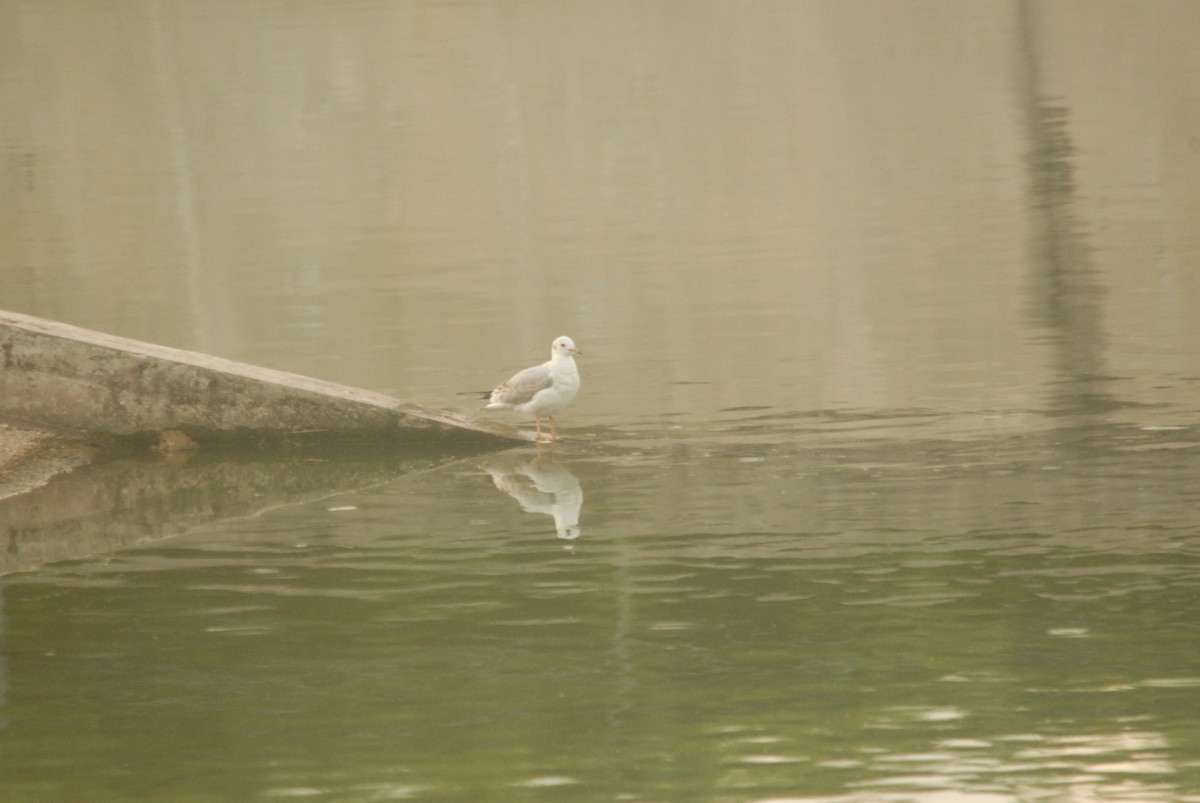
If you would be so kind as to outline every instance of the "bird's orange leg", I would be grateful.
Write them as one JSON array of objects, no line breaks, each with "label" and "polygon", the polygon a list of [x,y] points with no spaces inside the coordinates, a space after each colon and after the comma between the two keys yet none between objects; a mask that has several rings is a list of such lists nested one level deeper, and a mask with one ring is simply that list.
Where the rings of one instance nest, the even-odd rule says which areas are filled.
[{"label": "bird's orange leg", "polygon": [[551,443],[555,444],[557,440],[556,425],[555,421],[553,416],[549,416],[551,427]]},{"label": "bird's orange leg", "polygon": [[535,425],[536,429],[535,440],[536,444],[541,442],[540,417],[540,411],[535,411]]}]

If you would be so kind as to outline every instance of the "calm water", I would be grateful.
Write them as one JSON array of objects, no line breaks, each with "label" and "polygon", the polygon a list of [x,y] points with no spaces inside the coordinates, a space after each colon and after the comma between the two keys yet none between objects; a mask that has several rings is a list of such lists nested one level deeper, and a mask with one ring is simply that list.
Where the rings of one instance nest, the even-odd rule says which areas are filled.
[{"label": "calm water", "polygon": [[545,355],[554,336],[569,333],[583,350],[584,392],[560,422],[568,439],[553,453],[289,457],[248,454],[120,461],[88,468],[0,508],[0,801],[156,800],[1067,801],[1200,801],[1200,63],[1197,3],[884,2],[610,3],[100,4],[54,0],[0,5],[0,308],[340,381],[447,408]]}]

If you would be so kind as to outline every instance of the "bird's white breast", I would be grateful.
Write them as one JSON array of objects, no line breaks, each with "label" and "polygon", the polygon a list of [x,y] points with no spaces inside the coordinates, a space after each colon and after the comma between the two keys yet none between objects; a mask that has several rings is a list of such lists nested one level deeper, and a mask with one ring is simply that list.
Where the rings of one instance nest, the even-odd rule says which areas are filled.
[{"label": "bird's white breast", "polygon": [[538,411],[552,413],[565,408],[576,396],[580,388],[580,377],[574,359],[568,358],[553,360],[550,368],[552,383],[550,387],[538,392],[525,408],[528,413]]}]

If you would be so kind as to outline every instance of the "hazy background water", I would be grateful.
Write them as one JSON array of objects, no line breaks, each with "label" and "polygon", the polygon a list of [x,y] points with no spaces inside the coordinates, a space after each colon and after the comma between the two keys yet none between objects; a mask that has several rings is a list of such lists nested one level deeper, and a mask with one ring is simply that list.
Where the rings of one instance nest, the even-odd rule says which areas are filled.
[{"label": "hazy background water", "polygon": [[583,350],[584,392],[561,421],[569,441],[539,462],[531,450],[468,458],[148,461],[94,467],[25,502],[71,550],[33,554],[13,535],[0,621],[0,799],[210,800],[303,797],[339,800],[1200,800],[1200,487],[1200,269],[1200,5],[1190,2],[293,3],[13,1],[0,6],[0,307],[379,390],[433,406],[470,409],[459,391],[485,388],[546,354],[551,338],[569,333]]}]

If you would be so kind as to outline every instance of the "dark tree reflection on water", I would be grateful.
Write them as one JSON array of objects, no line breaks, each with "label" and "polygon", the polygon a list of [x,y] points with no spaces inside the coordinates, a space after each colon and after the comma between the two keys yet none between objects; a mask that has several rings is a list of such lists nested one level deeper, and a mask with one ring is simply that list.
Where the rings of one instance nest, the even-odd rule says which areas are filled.
[{"label": "dark tree reflection on water", "polygon": [[1031,220],[1030,290],[1033,321],[1042,328],[1045,343],[1054,351],[1052,362],[1059,380],[1051,394],[1050,414],[1076,416],[1102,413],[1122,404],[1113,394],[1105,360],[1107,341],[1103,317],[1104,288],[1100,283],[1085,230],[1074,213],[1076,186],[1070,112],[1065,100],[1048,97],[1042,86],[1042,60],[1039,48],[1037,2],[1023,0],[1017,5],[1021,78],[1017,83],[1029,141],[1026,159],[1029,177],[1029,208]]}]

